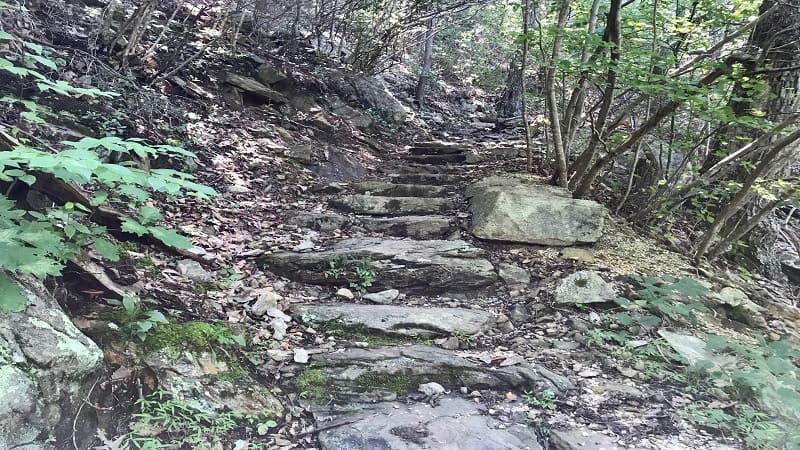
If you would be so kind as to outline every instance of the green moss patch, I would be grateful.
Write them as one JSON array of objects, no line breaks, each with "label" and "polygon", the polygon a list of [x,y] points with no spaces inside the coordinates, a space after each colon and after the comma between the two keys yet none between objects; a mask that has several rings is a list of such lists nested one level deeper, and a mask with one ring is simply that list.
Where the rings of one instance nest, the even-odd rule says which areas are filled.
[{"label": "green moss patch", "polygon": [[315,403],[320,403],[329,397],[326,380],[321,370],[317,369],[305,369],[295,380],[295,384],[302,398]]}]

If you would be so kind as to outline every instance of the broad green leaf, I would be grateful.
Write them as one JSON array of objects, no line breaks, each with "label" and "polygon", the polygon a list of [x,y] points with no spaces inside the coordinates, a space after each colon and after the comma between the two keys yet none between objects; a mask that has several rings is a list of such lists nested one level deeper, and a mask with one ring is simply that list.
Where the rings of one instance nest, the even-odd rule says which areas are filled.
[{"label": "broad green leaf", "polygon": [[189,239],[173,230],[161,227],[149,227],[148,229],[151,234],[166,245],[178,249],[183,249],[183,250],[191,248],[191,243]]},{"label": "broad green leaf", "polygon": [[242,336],[233,334],[232,336],[231,334],[231,339],[237,344],[242,347],[246,347],[246,341],[244,337]]},{"label": "broad green leaf", "polygon": [[119,261],[119,250],[117,246],[113,243],[105,239],[99,238],[94,238],[94,247],[97,252],[103,257],[113,262]]},{"label": "broad green leaf", "polygon": [[140,207],[139,213],[139,217],[140,223],[146,225],[154,223],[159,221],[163,219],[163,216],[157,208],[147,205]]},{"label": "broad green leaf", "polygon": [[18,285],[4,273],[0,271],[0,314],[16,312],[24,310],[28,300],[23,294]]},{"label": "broad green leaf", "polygon": [[651,315],[646,315],[638,318],[637,321],[641,326],[650,328],[658,326],[661,322],[661,319],[659,317]]},{"label": "broad green leaf", "polygon": [[122,298],[122,304],[124,309],[128,312],[136,311],[135,310],[137,305],[136,304],[136,300],[134,297],[126,296]]},{"label": "broad green leaf", "polygon": [[159,311],[148,311],[147,315],[148,315],[149,320],[156,323],[168,323],[168,321],[166,317]]},{"label": "broad green leaf", "polygon": [[0,31],[0,40],[6,41],[11,40],[15,40],[15,37],[12,35],[4,31]]},{"label": "broad green leaf", "polygon": [[148,233],[148,229],[140,224],[139,222],[133,219],[127,217],[122,219],[122,224],[121,231],[134,234],[138,236],[142,236]]}]

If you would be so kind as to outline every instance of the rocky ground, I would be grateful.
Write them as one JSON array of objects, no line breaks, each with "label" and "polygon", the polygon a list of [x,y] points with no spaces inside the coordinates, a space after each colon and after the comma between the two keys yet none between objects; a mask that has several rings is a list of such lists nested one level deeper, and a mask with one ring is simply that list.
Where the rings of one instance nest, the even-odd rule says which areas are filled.
[{"label": "rocky ground", "polygon": [[[800,318],[784,288],[757,277],[747,283],[733,274],[691,266],[686,258],[612,216],[598,202],[575,200],[537,176],[519,174],[525,162],[518,134],[496,130],[484,121],[479,99],[412,117],[403,92],[394,95],[373,79],[298,60],[271,59],[249,53],[234,61],[204,62],[214,70],[192,71],[163,83],[162,92],[136,91],[131,97],[181,124],[180,137],[199,157],[175,162],[221,194],[211,200],[158,198],[168,224],[190,237],[195,247],[183,255],[140,242],[123,243],[120,263],[107,262],[90,250],[46,290],[33,280],[21,280],[33,301],[27,310],[0,323],[0,392],[13,392],[0,402],[1,447],[39,449],[50,429],[61,447],[114,449],[170,442],[167,448],[470,449],[742,449],[742,441],[693,426],[685,417],[685,407],[702,396],[677,377],[688,357],[703,349],[689,334],[755,335],[796,344]],[[616,297],[634,298],[634,275],[696,277],[710,289],[701,301],[710,308],[697,325],[673,319],[659,329],[640,327],[625,343],[613,342],[613,333],[623,328],[607,319],[620,310]],[[156,311],[168,321],[138,334],[132,327]],[[160,415],[153,393],[171,399],[170,425]],[[59,137],[97,124],[65,124],[52,132]],[[152,299],[131,309],[103,297]],[[152,140],[164,129],[139,123],[134,128]],[[37,374],[35,383],[21,370],[4,368],[13,365]],[[443,118],[457,109],[457,127]]]}]

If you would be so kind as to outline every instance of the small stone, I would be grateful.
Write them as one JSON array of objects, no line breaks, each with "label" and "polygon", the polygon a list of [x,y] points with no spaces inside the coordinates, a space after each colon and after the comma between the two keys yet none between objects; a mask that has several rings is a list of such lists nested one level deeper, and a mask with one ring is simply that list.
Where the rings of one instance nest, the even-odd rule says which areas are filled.
[{"label": "small stone", "polygon": [[588,368],[583,370],[578,373],[578,376],[585,378],[591,378],[599,376],[602,372],[600,370],[591,368]]},{"label": "small stone", "polygon": [[500,367],[505,367],[515,365],[517,365],[525,362],[525,359],[518,355],[512,355],[500,362]]},{"label": "small stone", "polygon": [[273,360],[277,362],[281,362],[286,361],[290,358],[291,352],[287,350],[270,349],[266,351],[267,356],[268,356]]},{"label": "small stone", "polygon": [[422,393],[428,397],[432,397],[436,395],[440,395],[445,393],[445,390],[443,386],[435,382],[428,382],[430,383],[420,384],[417,390]]},{"label": "small stone", "polygon": [[440,345],[442,348],[450,350],[456,350],[460,347],[460,343],[458,338],[454,336],[452,336],[447,338],[443,339],[443,341]]},{"label": "small stone", "polygon": [[273,318],[270,323],[273,330],[273,339],[277,340],[281,340],[285,338],[286,332],[288,328],[287,322],[279,318]]},{"label": "small stone", "polygon": [[185,259],[177,262],[177,271],[183,276],[191,281],[208,283],[214,280],[213,276],[209,272],[205,270],[199,262],[189,259]]},{"label": "small stone", "polygon": [[531,279],[530,274],[527,270],[512,264],[504,263],[498,264],[498,275],[503,281],[510,285],[525,285],[529,284]]},{"label": "small stone", "polygon": [[395,289],[390,289],[379,292],[366,294],[363,297],[364,299],[373,303],[380,304],[391,304],[399,295],[399,291]]},{"label": "small stone", "polygon": [[270,309],[277,308],[279,301],[283,300],[283,297],[271,290],[264,289],[259,295],[256,301],[251,308],[251,313],[259,317],[265,315]]},{"label": "small stone", "polygon": [[496,323],[499,323],[497,324],[508,322],[509,318],[504,314],[500,313],[502,314],[498,314],[496,318]]},{"label": "small stone", "polygon": [[573,350],[580,348],[581,344],[577,342],[573,341],[554,341],[553,344],[553,348],[560,350],[568,351]]},{"label": "small stone", "polygon": [[477,391],[473,391],[468,395],[473,398],[478,398],[482,397],[482,396],[481,392],[476,390]]},{"label": "small stone", "polygon": [[353,292],[349,289],[345,288],[341,288],[336,291],[336,295],[343,298],[350,300],[354,299],[354,295]]},{"label": "small stone", "polygon": [[781,336],[777,333],[773,332],[769,332],[767,337],[768,337],[769,340],[774,342],[779,341],[781,340]]},{"label": "small stone", "polygon": [[518,396],[511,392],[507,392],[505,395],[506,400],[511,402],[516,401],[518,400]]},{"label": "small stone", "polygon": [[294,350],[294,354],[293,358],[294,362],[301,364],[305,364],[308,363],[309,359],[309,355],[307,351],[305,349],[301,348],[297,348],[295,349]]},{"label": "small stone", "polygon": [[243,185],[233,184],[235,185],[230,185],[226,187],[227,192],[234,194],[242,194],[250,192],[249,188]]},{"label": "small stone", "polygon": [[289,322],[291,321],[291,317],[285,314],[284,312],[277,308],[272,308],[267,311],[267,315],[270,317],[276,318],[284,321],[285,322]]},{"label": "small stone", "polygon": [[462,386],[460,389],[460,392],[465,395],[469,392],[467,387],[466,386]]},{"label": "small stone", "polygon": [[582,304],[611,302],[616,296],[613,285],[605,281],[597,271],[579,271],[564,278],[557,287],[554,294],[556,303],[565,304]]},{"label": "small stone", "polygon": [[527,307],[523,304],[515,304],[510,313],[510,317],[513,323],[517,325],[524,323],[526,323],[530,320],[531,316],[530,312]]}]

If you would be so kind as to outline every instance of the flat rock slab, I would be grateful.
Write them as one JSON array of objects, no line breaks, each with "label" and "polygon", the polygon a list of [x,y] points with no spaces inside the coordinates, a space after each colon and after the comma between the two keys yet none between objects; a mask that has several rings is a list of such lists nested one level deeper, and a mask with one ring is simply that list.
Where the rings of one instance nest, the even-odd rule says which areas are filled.
[{"label": "flat rock slab", "polygon": [[455,146],[434,147],[430,147],[414,146],[409,149],[409,153],[412,155],[435,155],[456,154],[465,152],[467,148]]},{"label": "flat rock slab", "polygon": [[331,206],[344,211],[358,214],[375,215],[401,215],[424,214],[436,214],[445,213],[456,208],[456,204],[453,200],[441,198],[397,197],[376,196],[355,194],[329,200]]},{"label": "flat rock slab", "polygon": [[405,160],[421,164],[429,164],[433,165],[444,164],[452,164],[463,163],[467,161],[466,153],[452,153],[450,154],[436,154],[412,155],[404,157]]},{"label": "flat rock slab", "polygon": [[450,232],[452,227],[450,218],[442,216],[400,216],[387,218],[375,217],[367,217],[359,218],[360,224],[366,230],[391,236],[408,237],[416,239],[440,239],[446,237]]},{"label": "flat rock slab", "polygon": [[392,400],[400,395],[416,390],[419,384],[435,382],[447,388],[457,389],[465,385],[471,390],[479,389],[531,391],[551,390],[556,393],[575,388],[568,380],[541,367],[524,363],[512,366],[498,367],[472,362],[460,353],[425,345],[401,345],[364,348],[350,348],[340,352],[314,355],[311,362],[312,369],[320,370],[324,384],[333,398],[342,401],[363,401]]},{"label": "flat rock slab", "polygon": [[394,183],[413,184],[438,185],[452,185],[460,183],[466,180],[468,178],[462,175],[446,174],[416,173],[410,173],[406,174],[393,174],[389,175],[389,179]]},{"label": "flat rock slab", "polygon": [[350,188],[359,193],[369,193],[374,196],[405,197],[422,197],[429,198],[444,197],[448,195],[449,188],[441,186],[418,184],[399,184],[376,181],[366,181],[351,184]]},{"label": "flat rock slab", "polygon": [[554,450],[637,450],[621,444],[616,444],[617,440],[597,432],[593,431],[575,429],[566,431],[556,430],[552,430],[550,434],[550,442]]},{"label": "flat rock slab", "polygon": [[493,266],[485,257],[487,252],[461,240],[428,240],[422,241],[391,238],[348,238],[335,243],[330,249],[318,252],[278,252],[266,255],[262,259],[270,271],[297,281],[321,284],[349,284],[348,275],[354,280],[351,273],[345,273],[338,277],[325,276],[325,272],[330,270],[330,261],[344,262],[343,269],[348,269],[347,261],[368,259],[369,265],[376,273],[373,286],[380,288],[415,288],[429,292],[466,291],[492,284],[498,278]]},{"label": "flat rock slab", "polygon": [[336,416],[337,411],[315,411],[315,419],[319,428],[331,426],[330,419],[334,415],[334,424],[342,421],[342,425],[327,429],[319,434],[319,442],[322,450],[411,450],[434,449],[461,450],[541,450],[533,429],[523,424],[506,424],[488,415],[485,406],[460,398],[444,397],[435,408],[425,403],[408,404],[396,402],[351,405],[346,411],[339,411],[340,417]]},{"label": "flat rock slab", "polygon": [[570,198],[568,191],[548,186],[531,184],[526,180],[515,177],[489,177],[468,188],[467,195],[470,199],[470,207],[472,214],[471,234],[481,239],[559,246],[570,246],[579,243],[594,243],[601,237],[606,211],[603,206],[593,201]]},{"label": "flat rock slab", "polygon": [[481,310],[458,308],[420,308],[385,305],[338,304],[340,305],[295,305],[291,310],[301,317],[308,318],[310,322],[334,322],[362,330],[385,335],[429,337],[448,336],[458,333],[466,335],[474,335],[487,330],[493,325],[495,320],[493,314]]}]

